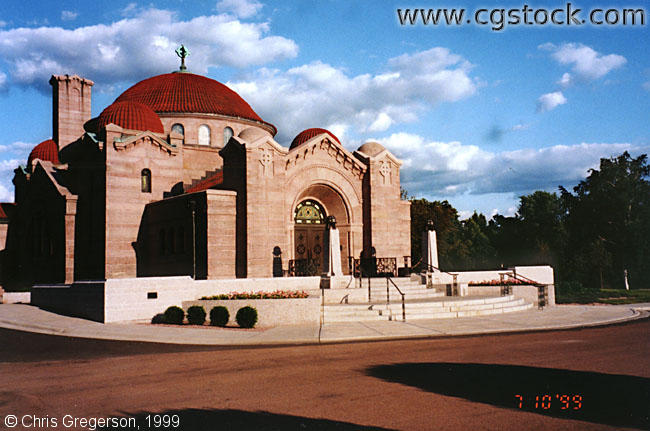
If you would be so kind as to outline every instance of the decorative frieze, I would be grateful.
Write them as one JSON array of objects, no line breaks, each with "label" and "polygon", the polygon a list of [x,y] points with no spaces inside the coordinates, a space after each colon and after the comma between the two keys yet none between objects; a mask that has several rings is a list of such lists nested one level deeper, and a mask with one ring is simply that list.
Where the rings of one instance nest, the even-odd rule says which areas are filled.
[{"label": "decorative frieze", "polygon": [[350,172],[361,180],[367,167],[362,164],[351,154],[339,145],[326,138],[319,142],[311,144],[308,146],[302,146],[294,154],[290,153],[285,165],[285,170],[288,170],[299,165],[308,159],[320,153],[325,153],[339,165],[343,169]]}]

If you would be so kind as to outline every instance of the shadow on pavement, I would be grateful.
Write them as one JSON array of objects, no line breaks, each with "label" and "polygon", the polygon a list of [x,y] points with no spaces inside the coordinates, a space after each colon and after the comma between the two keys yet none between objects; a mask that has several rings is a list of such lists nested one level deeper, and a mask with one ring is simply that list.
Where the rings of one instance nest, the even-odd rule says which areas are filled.
[{"label": "shadow on pavement", "polygon": [[33,362],[63,360],[85,360],[99,358],[145,354],[151,354],[185,352],[208,351],[218,350],[218,347],[206,346],[179,345],[142,342],[120,341],[78,338],[55,335],[42,334],[12,330],[0,328],[0,362]]},{"label": "shadow on pavement", "polygon": [[[350,431],[373,430],[386,430],[386,428],[368,427],[346,422],[271,413],[262,411],[254,412],[228,409],[224,410],[212,409],[184,409],[159,412],[142,412],[134,414],[123,412],[122,423],[119,429],[128,431],[142,429],[158,429],[204,431],[225,430],[252,430],[261,431],[284,430],[335,430]],[[97,430],[108,431],[116,427],[96,427]],[[131,419],[131,423],[127,424],[127,419]]]},{"label": "shadow on pavement", "polygon": [[650,379],[641,377],[556,369],[509,365],[462,363],[401,363],[389,365],[379,365],[367,369],[367,374],[384,380],[416,387],[426,391],[506,408],[526,411],[559,418],[579,420],[621,427],[632,427],[646,429],[650,428]]}]

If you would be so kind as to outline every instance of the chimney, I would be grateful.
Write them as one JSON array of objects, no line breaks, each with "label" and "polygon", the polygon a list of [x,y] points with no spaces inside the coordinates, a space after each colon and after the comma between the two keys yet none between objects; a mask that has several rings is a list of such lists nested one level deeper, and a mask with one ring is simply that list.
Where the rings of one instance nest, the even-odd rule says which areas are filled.
[{"label": "chimney", "polygon": [[53,75],[49,82],[53,88],[53,140],[57,143],[60,150],[83,135],[84,131],[83,124],[91,118],[91,87],[95,84],[91,81],[80,77],[76,75],[71,76],[67,75]]}]

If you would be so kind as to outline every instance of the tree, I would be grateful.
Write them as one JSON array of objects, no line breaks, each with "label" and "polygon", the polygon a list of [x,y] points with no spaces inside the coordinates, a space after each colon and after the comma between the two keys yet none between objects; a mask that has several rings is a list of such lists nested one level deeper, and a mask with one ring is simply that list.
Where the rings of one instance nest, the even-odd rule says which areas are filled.
[{"label": "tree", "polygon": [[520,197],[520,203],[517,213],[517,217],[521,222],[521,238],[526,244],[531,253],[531,264],[546,264],[554,266],[560,261],[566,238],[564,223],[566,212],[562,204],[562,200],[556,194],[543,191],[535,191],[534,193]]},{"label": "tree", "polygon": [[425,199],[411,199],[411,238],[412,264],[418,263],[421,258],[421,248],[422,234],[426,231],[426,227],[428,220],[433,220],[437,236],[439,261],[441,268],[451,268],[454,259],[449,256],[458,254],[453,249],[458,247],[459,240],[458,238],[460,227],[457,210],[447,201],[435,201],[431,202]]},{"label": "tree", "polygon": [[[650,172],[646,154],[633,159],[626,151],[620,156],[601,160],[599,169],[591,169],[587,178],[573,188],[575,195],[560,187],[563,203],[568,213],[567,226],[569,237],[566,250],[567,256],[575,254],[594,257],[598,265],[597,269],[605,286],[623,287],[623,272],[627,268],[631,286],[647,286],[650,281],[650,249],[648,243],[650,232],[650,183],[648,179]],[[567,272],[575,272],[577,277],[593,286],[588,268],[569,265]]]}]

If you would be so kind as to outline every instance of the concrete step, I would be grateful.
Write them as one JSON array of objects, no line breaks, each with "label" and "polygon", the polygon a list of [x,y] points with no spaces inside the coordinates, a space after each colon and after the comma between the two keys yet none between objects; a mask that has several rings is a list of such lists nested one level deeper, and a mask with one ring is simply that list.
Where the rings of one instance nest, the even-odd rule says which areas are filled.
[{"label": "concrete step", "polygon": [[[527,303],[522,299],[517,299],[512,295],[495,297],[441,298],[413,299],[405,302],[406,320],[450,318],[487,315],[526,310],[532,308],[532,304]],[[370,304],[366,303],[328,304],[324,305],[324,322],[362,321],[381,320],[402,320],[402,304],[400,300],[388,304],[379,302]]]},{"label": "concrete step", "polygon": [[[336,304],[347,301],[349,303],[368,303],[368,289],[335,289],[333,290],[323,290],[325,304]],[[403,289],[402,291],[405,295],[405,300],[424,300],[430,298],[437,298],[445,296],[445,293],[434,289],[428,289],[415,288],[411,289]],[[372,302],[386,302],[386,290],[385,289],[371,290],[371,296]],[[401,296],[396,289],[391,289],[390,294],[390,301],[401,301]]]}]

